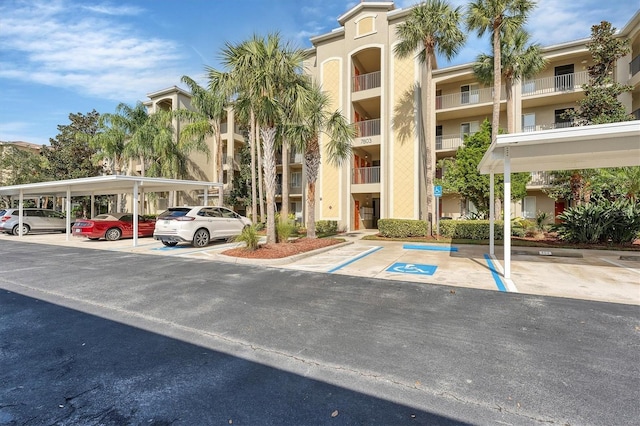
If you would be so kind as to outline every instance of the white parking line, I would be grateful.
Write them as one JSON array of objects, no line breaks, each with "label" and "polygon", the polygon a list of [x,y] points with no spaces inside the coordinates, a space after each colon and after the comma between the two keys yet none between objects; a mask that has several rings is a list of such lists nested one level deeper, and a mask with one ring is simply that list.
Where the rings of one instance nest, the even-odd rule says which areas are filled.
[{"label": "white parking line", "polygon": [[609,263],[622,268],[629,271],[639,274],[640,274],[640,270],[630,268],[622,264],[620,264],[611,260],[603,258],[601,258],[599,259]]}]

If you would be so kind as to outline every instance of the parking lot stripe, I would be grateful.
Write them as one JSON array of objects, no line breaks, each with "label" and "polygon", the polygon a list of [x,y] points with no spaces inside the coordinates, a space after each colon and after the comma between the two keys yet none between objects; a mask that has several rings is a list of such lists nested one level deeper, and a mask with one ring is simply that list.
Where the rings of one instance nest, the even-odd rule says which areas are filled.
[{"label": "parking lot stripe", "polygon": [[402,249],[420,250],[441,251],[458,252],[458,248],[449,246],[449,247],[443,245],[443,246],[426,245],[416,244],[404,244]]},{"label": "parking lot stripe", "polygon": [[639,274],[640,274],[640,270],[634,269],[618,263],[608,259],[604,258],[599,258],[602,260],[609,263],[622,268],[629,271]]},{"label": "parking lot stripe", "polygon": [[383,247],[379,246],[375,246],[361,254],[329,270],[328,273],[332,273],[343,268],[344,267],[361,259],[383,248]]},{"label": "parking lot stripe", "polygon": [[501,279],[499,274],[496,269],[491,258],[488,254],[484,254],[484,257],[488,265],[491,272],[493,278],[497,286],[499,291],[503,292],[507,291]]}]

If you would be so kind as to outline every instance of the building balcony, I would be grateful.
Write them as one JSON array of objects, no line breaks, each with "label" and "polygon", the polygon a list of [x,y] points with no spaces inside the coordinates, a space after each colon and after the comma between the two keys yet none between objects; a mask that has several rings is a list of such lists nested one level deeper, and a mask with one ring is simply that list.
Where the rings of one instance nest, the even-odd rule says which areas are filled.
[{"label": "building balcony", "polygon": [[[443,110],[455,108],[461,108],[479,105],[482,104],[489,104],[493,102],[493,90],[490,86],[489,88],[478,89],[462,92],[436,96],[436,110]],[[504,87],[501,91],[501,100],[506,100]]]},{"label": "building balcony", "polygon": [[463,146],[463,137],[459,134],[452,135],[446,135],[436,136],[436,151],[456,151],[459,147]]},{"label": "building balcony", "polygon": [[[302,186],[298,183],[291,183],[289,186],[289,196],[301,196],[302,194]],[[282,193],[282,184],[276,184],[276,195],[281,197]]]},{"label": "building balcony", "polygon": [[583,71],[581,72],[568,74],[557,76],[531,80],[525,80],[522,84],[522,98],[527,97],[555,93],[572,92],[576,90],[581,89],[582,85],[588,83],[588,71]]},{"label": "building balcony", "polygon": [[353,142],[353,146],[359,146],[380,144],[380,119],[373,119],[371,120],[362,121],[354,123],[356,130],[356,134],[355,138]]},{"label": "building balcony", "polygon": [[528,132],[548,130],[564,128],[571,127],[573,122],[568,122],[546,123],[542,124],[538,124],[531,126],[525,126],[522,128],[522,132]]},{"label": "building balcony", "polygon": [[379,71],[369,73],[356,76],[354,76],[352,80],[352,92],[357,92],[381,87],[381,72]]},{"label": "building balcony", "polygon": [[352,169],[352,177],[351,184],[361,184],[380,183],[380,169],[379,165],[374,167],[361,167]]},{"label": "building balcony", "polygon": [[527,184],[527,188],[531,189],[547,187],[551,185],[553,175],[549,172],[531,172],[531,176],[530,180]]},{"label": "building balcony", "polygon": [[629,73],[631,76],[635,76],[639,71],[640,73],[640,55],[637,55],[629,64]]}]

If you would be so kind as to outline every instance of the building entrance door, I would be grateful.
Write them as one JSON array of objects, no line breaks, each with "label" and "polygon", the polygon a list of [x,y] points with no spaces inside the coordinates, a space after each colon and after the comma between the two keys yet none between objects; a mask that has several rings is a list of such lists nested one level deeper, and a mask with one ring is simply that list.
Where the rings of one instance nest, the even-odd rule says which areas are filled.
[{"label": "building entrance door", "polygon": [[359,230],[360,220],[360,203],[357,199],[354,202],[354,230]]}]

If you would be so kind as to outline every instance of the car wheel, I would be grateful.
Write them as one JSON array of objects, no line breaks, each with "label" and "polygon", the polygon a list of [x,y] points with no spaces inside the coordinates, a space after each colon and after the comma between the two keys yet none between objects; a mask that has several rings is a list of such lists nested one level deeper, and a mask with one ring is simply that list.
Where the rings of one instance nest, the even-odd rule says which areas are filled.
[{"label": "car wheel", "polygon": [[164,241],[163,239],[162,244],[169,247],[173,247],[177,245],[179,243],[175,241]]},{"label": "car wheel", "polygon": [[[22,233],[23,235],[27,235],[29,233],[30,229],[29,225],[23,224]],[[19,225],[15,225],[12,230],[12,234],[16,236],[20,235],[19,234]]]},{"label": "car wheel", "polygon": [[200,228],[196,231],[194,235],[192,243],[194,247],[203,247],[209,244],[209,238],[210,240],[209,232],[205,229]]},{"label": "car wheel", "polygon": [[122,235],[121,229],[117,228],[109,228],[105,233],[105,239],[108,241],[115,241],[120,239]]}]

